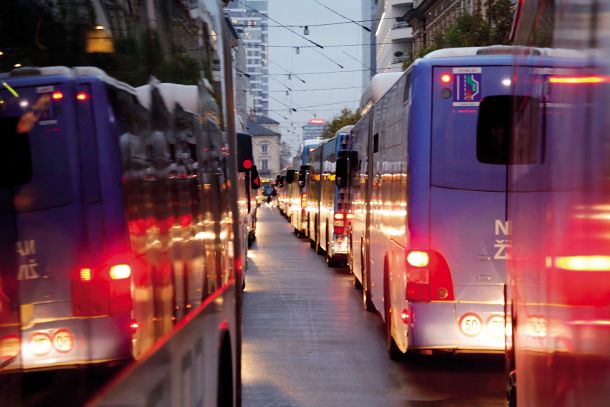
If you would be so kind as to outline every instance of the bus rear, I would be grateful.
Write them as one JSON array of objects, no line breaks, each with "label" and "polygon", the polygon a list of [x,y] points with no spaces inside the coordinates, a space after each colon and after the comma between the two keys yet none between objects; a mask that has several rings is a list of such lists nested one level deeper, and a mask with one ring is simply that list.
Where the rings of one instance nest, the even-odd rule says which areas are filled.
[{"label": "bus rear", "polygon": [[[454,58],[434,61],[432,54],[428,73],[432,79],[429,202],[429,220],[417,217],[418,205],[414,204],[409,223],[414,242],[422,243],[417,233],[428,228],[428,247],[411,244],[406,253],[407,284],[406,299],[411,306],[410,313],[414,316],[411,343],[416,348],[441,349],[482,352],[502,352],[504,348],[503,290],[509,231],[506,219],[506,172],[511,102],[511,76],[510,59],[505,56]],[[410,133],[412,143],[420,143],[417,123]],[[412,166],[427,165],[420,157],[411,154]],[[411,189],[411,202],[416,202],[420,191]]]},{"label": "bus rear", "polygon": [[[71,71],[66,68],[46,68],[39,72],[17,71],[4,79],[0,95],[0,121],[3,136],[0,141],[7,156],[0,165],[2,176],[0,183],[0,271],[3,302],[2,316],[3,370],[48,368],[69,365],[131,358],[131,268],[125,257],[129,251],[128,239],[115,239],[103,245],[103,221],[97,158],[91,148],[96,145],[93,115],[78,104],[91,94],[75,85]],[[93,345],[90,338],[104,338]],[[113,226],[125,229],[124,221]]]}]

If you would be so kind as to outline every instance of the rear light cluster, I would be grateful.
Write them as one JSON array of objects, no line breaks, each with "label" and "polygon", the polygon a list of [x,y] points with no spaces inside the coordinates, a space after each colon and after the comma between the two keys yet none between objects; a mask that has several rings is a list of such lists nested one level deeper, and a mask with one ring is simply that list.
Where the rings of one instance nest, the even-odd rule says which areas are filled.
[{"label": "rear light cluster", "polygon": [[410,250],[406,252],[406,300],[415,302],[438,301],[454,301],[454,292],[451,274],[446,260],[438,252],[427,250]]},{"label": "rear light cluster", "polygon": [[301,207],[302,209],[306,208],[307,204],[307,193],[303,192],[302,194],[301,192]]},{"label": "rear light cluster", "polygon": [[354,217],[351,213],[336,212],[333,217],[334,219],[334,230],[333,232],[335,235],[348,233],[347,232],[350,224],[350,220]]},{"label": "rear light cluster", "polygon": [[82,267],[78,269],[73,278],[72,285],[72,296],[73,314],[76,316],[86,316],[109,315],[125,313],[131,312],[132,308],[131,281],[132,270],[130,265],[125,263],[119,263],[111,265],[97,268],[89,267]]}]

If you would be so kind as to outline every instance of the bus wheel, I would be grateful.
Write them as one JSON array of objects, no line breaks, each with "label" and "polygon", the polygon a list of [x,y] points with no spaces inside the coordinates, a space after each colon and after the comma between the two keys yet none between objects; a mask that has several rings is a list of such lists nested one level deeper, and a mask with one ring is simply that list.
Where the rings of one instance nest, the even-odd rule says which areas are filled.
[{"label": "bus wheel", "polygon": [[389,290],[389,280],[388,271],[386,266],[384,274],[384,313],[385,317],[386,337],[386,347],[388,354],[389,358],[394,361],[402,360],[403,354],[397,346],[394,339],[392,335],[391,308],[391,302]]},{"label": "bus wheel", "polygon": [[310,239],[310,245],[311,249],[314,249],[315,251],[316,246],[314,240]]},{"label": "bus wheel", "polygon": [[357,289],[362,289],[362,285],[355,274],[352,274],[352,283],[354,288]]}]

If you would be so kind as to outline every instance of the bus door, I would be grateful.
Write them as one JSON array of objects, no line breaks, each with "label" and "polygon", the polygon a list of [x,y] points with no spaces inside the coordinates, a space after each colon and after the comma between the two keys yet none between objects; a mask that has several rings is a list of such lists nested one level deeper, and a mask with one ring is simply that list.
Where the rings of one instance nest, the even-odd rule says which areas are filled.
[{"label": "bus door", "polygon": [[502,307],[504,277],[510,226],[506,221],[506,178],[511,111],[511,67],[478,65],[465,67],[434,67],[433,72],[433,98],[431,156],[431,195],[430,248],[446,260],[451,275],[456,303],[456,322],[460,328],[456,339],[459,347],[503,346],[504,339]]}]

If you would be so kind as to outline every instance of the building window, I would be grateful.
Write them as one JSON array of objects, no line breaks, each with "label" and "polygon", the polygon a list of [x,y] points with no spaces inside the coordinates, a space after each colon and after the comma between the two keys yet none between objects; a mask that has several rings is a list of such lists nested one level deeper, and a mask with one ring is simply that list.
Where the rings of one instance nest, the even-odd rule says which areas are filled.
[{"label": "building window", "polygon": [[261,153],[265,153],[264,154],[268,153],[268,147],[269,145],[265,143],[263,144],[261,144]]},{"label": "building window", "polygon": [[261,168],[263,171],[267,171],[268,169],[268,160],[264,159],[262,160],[261,161]]}]

